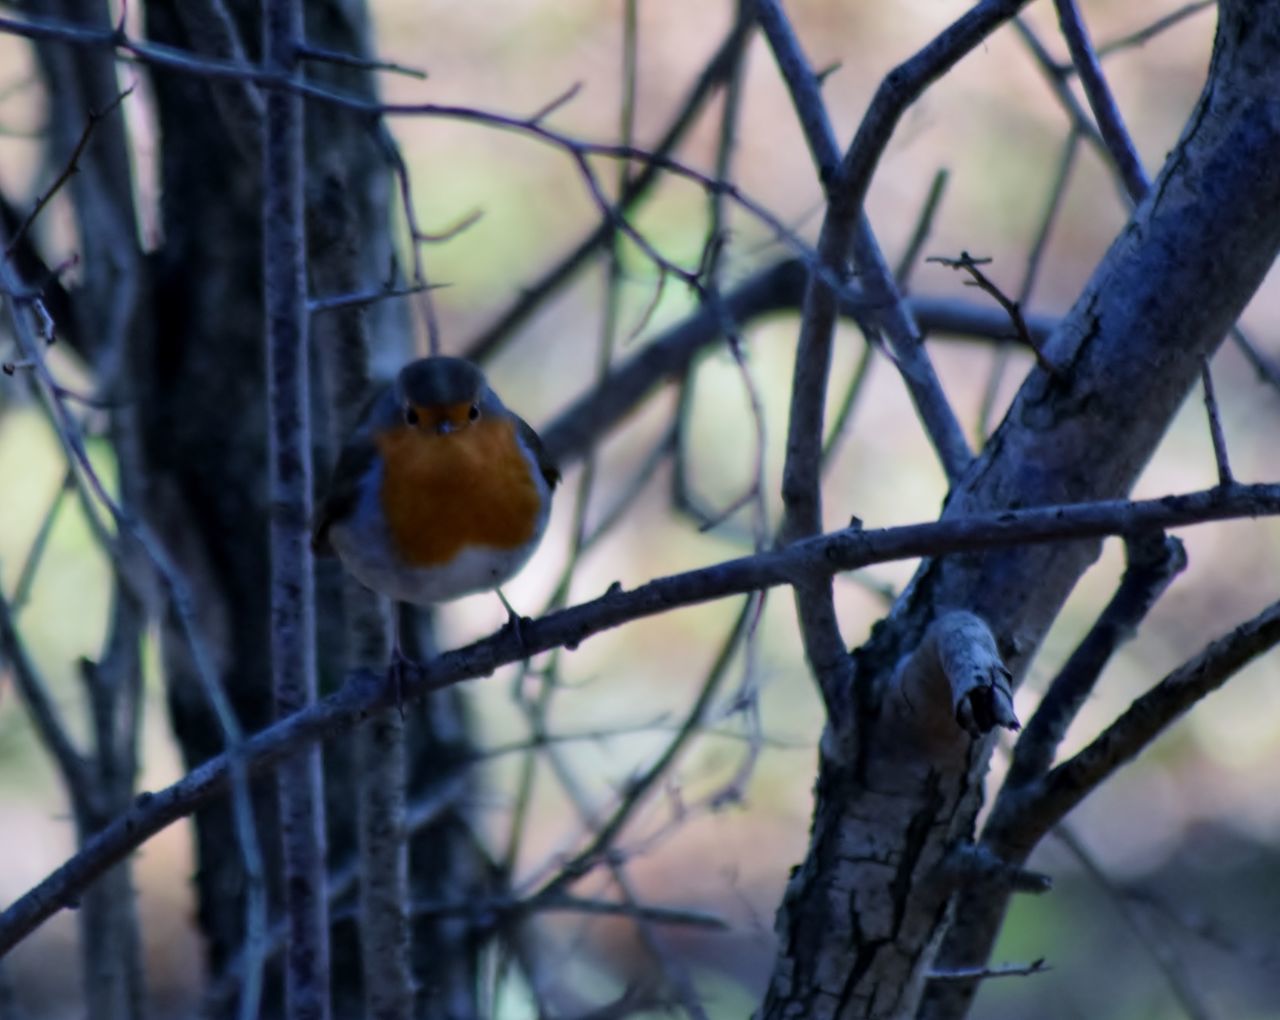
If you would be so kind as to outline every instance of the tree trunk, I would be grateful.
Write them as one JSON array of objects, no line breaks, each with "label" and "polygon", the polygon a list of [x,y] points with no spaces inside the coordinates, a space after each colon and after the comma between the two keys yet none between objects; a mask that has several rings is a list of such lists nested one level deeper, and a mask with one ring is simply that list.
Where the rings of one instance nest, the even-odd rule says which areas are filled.
[{"label": "tree trunk", "polygon": [[[1280,250],[1280,174],[1280,66],[1274,58],[1280,31],[1280,4],[1224,0],[1208,83],[1180,141],[1150,192],[1044,350],[1055,371],[1033,370],[995,436],[950,494],[944,516],[958,517],[972,512],[1119,497],[1129,491],[1210,354],[1241,312]],[[889,617],[853,656],[855,679],[824,735],[810,850],[789,884],[777,922],[779,953],[761,1017],[908,1017],[916,1014],[930,969],[954,919],[956,850],[971,841],[992,744],[989,738],[971,742],[959,726],[937,727],[935,711],[904,695],[898,666],[920,643],[929,625],[948,608],[963,607],[986,620],[1015,676],[1020,677],[1077,580],[1099,553],[1098,542],[1073,542],[951,556],[925,562]],[[948,953],[949,964],[984,963],[989,940],[975,953]],[[928,1016],[960,1016],[964,1011],[934,1010]]]},{"label": "tree trunk", "polygon": [[[135,365],[144,395],[148,517],[199,594],[198,617],[219,657],[220,678],[247,732],[264,727],[271,717],[267,622],[267,536],[260,162],[252,90],[153,69],[161,139],[162,246],[153,258],[156,334],[154,349],[135,349]],[[372,291],[385,284],[394,259],[390,227],[391,174],[386,147],[370,119],[325,104],[307,104],[308,222],[319,237],[317,215],[338,219],[341,251],[312,243],[312,293],[330,297],[336,280],[347,280],[351,291]],[[236,963],[243,938],[244,879],[230,804],[224,800],[196,814],[197,900],[211,973],[219,976]],[[164,642],[172,720],[188,768],[221,751],[221,739],[179,636]],[[325,779],[331,868],[353,862],[357,853],[356,815],[349,806],[359,800],[356,739],[325,747]],[[317,571],[318,662],[322,694],[340,684],[348,665],[341,572],[325,563]],[[316,47],[357,55],[373,53],[364,6],[355,0],[314,0],[306,5],[307,41]],[[160,42],[217,55],[219,27],[200,20],[197,8],[159,0],[146,5],[148,35]],[[332,932],[334,1016],[359,1016],[364,1007],[359,937],[345,919]],[[396,366],[412,353],[412,330],[404,303],[382,301],[360,313],[377,362]],[[270,782],[254,789],[254,810],[268,874],[273,917],[280,904],[276,798]],[[326,483],[331,441],[345,424],[329,420],[320,379],[313,381],[317,482]],[[374,96],[372,77],[364,70],[311,61],[307,77],[357,95]],[[247,56],[255,60],[260,36],[257,4],[227,3]],[[313,347],[326,351],[344,325],[342,315],[324,314],[313,319]],[[444,958],[426,941],[417,982],[425,987]],[[268,1012],[279,1007],[278,971],[269,969]],[[419,754],[432,755],[433,737],[418,727]],[[416,838],[439,843],[441,834],[430,828]]]}]

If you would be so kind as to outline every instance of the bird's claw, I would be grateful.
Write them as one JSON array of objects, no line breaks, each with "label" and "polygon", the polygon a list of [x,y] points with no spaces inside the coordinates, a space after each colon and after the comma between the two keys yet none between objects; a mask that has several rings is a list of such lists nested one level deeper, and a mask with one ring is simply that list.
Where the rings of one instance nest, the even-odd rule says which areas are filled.
[{"label": "bird's claw", "polygon": [[528,617],[523,617],[509,609],[507,621],[503,629],[512,633],[522,653],[527,657],[528,651],[523,629],[524,625],[533,623]]}]

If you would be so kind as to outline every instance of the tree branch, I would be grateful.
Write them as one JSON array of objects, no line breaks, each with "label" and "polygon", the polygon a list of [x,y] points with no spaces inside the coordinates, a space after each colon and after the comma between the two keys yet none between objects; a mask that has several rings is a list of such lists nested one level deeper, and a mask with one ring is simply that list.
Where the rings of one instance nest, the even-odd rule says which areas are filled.
[{"label": "tree branch", "polygon": [[[488,675],[502,666],[560,646],[571,650],[592,635],[633,620],[732,595],[789,583],[809,573],[832,573],[896,559],[1123,533],[1135,528],[1167,528],[1236,517],[1280,514],[1280,485],[1236,486],[1136,502],[1120,500],[983,514],[873,531],[847,529],[797,543],[783,550],[762,553],[651,581],[629,592],[614,588],[599,598],[522,625],[521,641],[506,628],[495,635],[407,670],[405,696],[408,700],[475,677]],[[88,841],[83,849],[0,914],[0,955],[54,913],[70,905],[97,876],[160,830],[228,788],[228,758],[223,753],[158,793],[140,795],[134,807]],[[369,713],[392,705],[395,695],[380,672],[356,672],[340,691],[246,739],[241,749],[246,766],[259,773],[313,743],[344,732]]]},{"label": "tree branch", "polygon": [[[490,356],[553,294],[574,277],[577,273],[614,232],[613,224],[605,217],[565,256],[535,282],[522,288],[520,295],[495,321],[464,347],[467,357],[481,361]],[[664,157],[673,152],[692,126],[711,95],[727,80],[751,36],[752,18],[745,16],[736,21],[701,73],[652,151],[657,156]],[[647,162],[638,174],[630,178],[614,205],[620,215],[636,204],[659,179],[658,166]]]},{"label": "tree branch", "polygon": [[1105,145],[1128,192],[1135,202],[1140,200],[1149,188],[1149,181],[1103,74],[1100,62],[1090,40],[1075,0],[1054,0],[1061,28]]},{"label": "tree branch", "polygon": [[[266,97],[263,139],[263,283],[266,320],[270,537],[270,635],[272,690],[277,719],[309,708],[316,700],[314,576],[307,531],[312,517],[312,495],[306,259],[304,220],[303,108],[300,96],[274,89]],[[289,928],[285,964],[285,1009],[290,1020],[323,1020],[329,1016],[329,932],[325,886],[325,835],[322,764],[317,745],[283,763],[277,773],[285,911]],[[299,0],[267,0],[263,14],[264,65],[287,79],[295,73],[302,32],[302,8]]]},{"label": "tree branch", "polygon": [[1142,752],[1167,726],[1205,696],[1219,688],[1248,663],[1280,643],[1280,601],[1212,643],[1168,675],[1138,699],[1086,747],[1033,784],[1013,794],[999,818],[992,817],[992,831],[998,838],[1030,846],[1123,764]]},{"label": "tree branch", "polygon": [[1158,532],[1126,539],[1127,568],[1111,600],[1048,687],[1045,694],[1014,749],[1006,784],[1012,790],[1044,774],[1051,766],[1057,749],[1079,710],[1093,690],[1101,672],[1120,644],[1129,639],[1177,574],[1184,569],[1188,561],[1181,541]]},{"label": "tree branch", "polygon": [[[671,378],[682,376],[696,355],[722,338],[724,317],[744,325],[772,313],[798,310],[803,302],[807,275],[803,262],[788,258],[756,272],[721,297],[723,315],[706,305],[615,366],[606,378],[567,408],[542,432],[547,449],[562,463],[582,457],[598,437],[631,413],[655,386]],[[999,309],[948,299],[917,296],[906,299],[912,315],[928,333],[990,339],[1007,333],[1008,319]],[[871,299],[851,286],[840,299],[839,314],[852,317],[861,315]],[[1042,343],[1054,327],[1056,320],[1031,315],[1027,321],[1033,337]]]}]

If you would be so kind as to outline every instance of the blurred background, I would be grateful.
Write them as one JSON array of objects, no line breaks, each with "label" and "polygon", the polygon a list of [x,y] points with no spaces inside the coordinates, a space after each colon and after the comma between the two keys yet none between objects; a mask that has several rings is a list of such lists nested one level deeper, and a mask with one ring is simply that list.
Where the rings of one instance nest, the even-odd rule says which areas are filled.
[{"label": "blurred background", "polygon": [[[994,962],[1047,960],[1047,974],[988,981],[973,1015],[996,1018],[1280,1018],[1280,657],[1269,654],[1204,702],[1071,817],[1072,845],[1050,836],[1031,863],[1055,878],[1053,893],[1016,902]],[[663,926],[665,950],[685,961],[712,1017],[744,1016],[754,1007],[772,961],[772,918],[790,867],[804,856],[822,713],[803,664],[789,597],[768,597],[753,640],[737,655],[704,731],[619,841],[641,899],[723,917],[728,930]],[[1006,26],[907,111],[874,179],[867,211],[891,263],[905,248],[937,171],[950,174],[923,254],[991,256],[990,277],[1016,294],[1061,164],[1070,124],[1025,44]],[[399,117],[390,122],[408,163],[420,226],[439,231],[479,209],[479,222],[425,254],[446,352],[459,353],[599,218],[580,176],[564,153],[517,134],[444,119]],[[540,765],[516,875],[532,885],[579,845],[592,820],[608,813],[680,725],[740,607],[737,600],[680,611],[602,634],[561,659],[546,721],[570,784]],[[617,140],[622,92],[622,0],[370,1],[382,57],[429,71],[426,83],[387,74],[382,95],[528,116],[577,82],[582,88],[548,123],[582,139]],[[1191,564],[1109,668],[1063,750],[1079,747],[1141,691],[1202,646],[1278,597],[1280,530],[1273,521],[1239,521],[1183,531]],[[932,519],[946,485],[893,367],[876,358],[825,487],[828,527],[857,515],[870,528]],[[792,0],[786,7],[815,68],[832,68],[823,88],[839,140],[847,144],[879,79],[970,6],[958,0]],[[109,569],[72,500],[54,518],[44,561],[20,617],[23,635],[68,717],[83,724],[76,662],[102,646]],[[606,277],[593,269],[548,304],[487,365],[493,386],[530,422],[543,426],[591,386],[604,320]],[[748,506],[707,531],[672,506],[671,472],[664,466],[631,502],[624,518],[575,565],[572,600],[751,551],[753,520]],[[0,664],[0,904],[19,896],[75,848],[64,792]],[[822,194],[772,57],[759,38],[750,45],[732,175],[740,188],[809,240],[817,234]],[[1104,67],[1149,172],[1156,173],[1195,104],[1212,47],[1214,8],[1200,8],[1150,40],[1109,55]],[[192,918],[190,833],[179,823],[144,845],[135,862],[153,1018],[188,1016],[199,998],[201,957]],[[635,143],[648,147],[662,132],[732,20],[732,3],[639,2]],[[66,473],[57,439],[9,381],[0,380],[0,583],[9,594]],[[722,347],[699,364],[685,448],[689,483],[712,511],[732,506],[753,481],[755,424],[739,367]],[[1126,201],[1097,152],[1080,147],[1027,309],[1049,317],[1066,311],[1126,217]],[[467,685],[482,749],[476,826],[497,847],[506,842],[528,728],[512,688],[539,682],[508,670]],[[652,961],[625,921],[550,915],[541,923],[561,979],[587,1006],[643,981]],[[1228,343],[1213,364],[1234,470],[1242,481],[1276,481],[1280,394]],[[44,109],[28,45],[0,36],[0,184],[32,201],[58,170],[40,161]],[[966,429],[977,436],[989,387],[993,428],[1030,361],[1024,354],[938,334],[929,350]],[[73,919],[53,918],[10,956],[8,971],[22,1009],[40,1020],[79,1016]],[[774,525],[797,315],[780,313],[745,332],[747,363],[763,404],[769,527]],[[1123,567],[1122,548],[1111,542],[1056,624],[1016,701],[1022,719],[1107,599]],[[587,523],[600,519],[672,420],[674,387],[652,399],[601,445]],[[622,246],[621,358],[695,309],[694,297],[671,281],[654,304],[658,272],[635,247]],[[707,197],[694,185],[668,178],[645,200],[634,222],[669,260],[694,267],[706,238]],[[1200,394],[1192,395],[1137,488],[1142,497],[1209,486],[1217,480]],[[567,562],[580,469],[569,472],[541,551],[505,593],[527,615],[544,605]],[[847,642],[858,645],[915,568],[905,561],[840,579],[836,595]],[[767,227],[730,205],[722,273],[727,286],[789,252]],[[140,82],[127,104],[146,233],[155,229],[154,147],[144,72],[122,64],[121,83]],[[152,662],[141,787],[155,789],[181,775]],[[1183,8],[1170,0],[1119,4],[1082,2],[1095,43],[1121,38]],[[505,618],[497,600],[483,595],[445,606],[438,616],[444,646],[490,634]],[[1242,320],[1260,350],[1280,362],[1280,287],[1273,273]],[[952,269],[924,262],[913,269],[912,293],[984,302]],[[675,156],[710,173],[718,140],[718,104],[712,104]],[[862,354],[862,337],[849,325],[839,335],[832,392],[842,392]],[[1031,4],[1024,19],[1057,61],[1067,59],[1050,5]],[[49,248],[71,252],[67,210],[55,200],[39,223]],[[494,1007],[502,1018],[534,1015],[514,983]],[[59,378],[74,385],[80,366],[53,350]],[[103,474],[113,473],[109,447],[94,445]]]}]

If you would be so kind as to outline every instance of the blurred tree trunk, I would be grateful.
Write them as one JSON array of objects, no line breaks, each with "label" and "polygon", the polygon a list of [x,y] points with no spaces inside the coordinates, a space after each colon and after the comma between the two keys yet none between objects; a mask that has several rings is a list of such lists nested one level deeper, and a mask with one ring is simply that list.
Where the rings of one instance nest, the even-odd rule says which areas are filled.
[{"label": "blurred tree trunk", "polygon": [[[121,362],[129,342],[145,342],[151,326],[137,314],[148,288],[134,224],[137,220],[123,115],[105,115],[79,155],[76,174],[68,181],[83,262],[100,270],[86,275],[73,297],[55,285],[49,303],[75,349],[96,372],[101,394],[121,409],[110,418],[109,436],[121,467],[118,499],[130,513],[138,506],[145,488],[139,473],[136,382]],[[78,665],[91,720],[89,751],[77,773],[63,774],[75,817],[77,840],[81,844],[128,807],[135,793],[142,682],[141,642],[146,611],[137,584],[118,563],[136,562],[138,551],[121,535],[104,648],[97,661],[82,660]],[[145,999],[139,919],[130,862],[122,862],[86,893],[78,913],[85,1013],[89,1020],[124,1020],[141,1015]],[[48,156],[52,165],[67,166],[86,131],[86,110],[110,110],[118,91],[114,56],[102,51],[87,53],[50,43],[35,49],[49,100]],[[25,6],[35,14],[52,15],[85,24],[107,25],[110,15],[102,0],[52,0]],[[5,205],[6,235],[12,237],[18,222]],[[24,247],[16,264],[32,253]]]},{"label": "blurred tree trunk", "polygon": [[[219,675],[247,732],[270,723],[265,461],[260,162],[251,89],[153,69],[160,139],[161,243],[152,260],[154,343],[134,346],[132,368],[142,392],[148,518],[192,582],[205,635],[219,655]],[[346,274],[313,270],[312,291],[339,276],[354,278],[354,289],[375,289],[393,273],[391,163],[370,121],[330,106],[308,107],[308,214],[343,219],[344,250],[312,251],[312,259],[345,258],[352,264]],[[223,800],[196,815],[198,917],[215,977],[236,961],[243,937],[244,880],[230,804]],[[163,643],[172,721],[188,768],[220,751],[221,739],[180,637],[172,635]],[[326,746],[325,770],[331,868],[356,858],[356,739]],[[146,5],[147,35],[160,42],[211,55],[223,55],[220,26],[200,4],[157,0]],[[364,4],[358,0],[315,0],[306,5],[307,38],[311,45],[354,55],[373,53]],[[340,683],[346,664],[341,573],[330,563],[317,576],[319,663],[322,694]],[[358,1016],[363,1006],[356,925],[345,919],[333,927],[334,1016]],[[411,353],[411,326],[403,304],[382,303],[363,312],[373,347],[392,365]],[[276,796],[268,780],[254,789],[254,809],[267,866],[273,915],[279,903]],[[306,68],[311,79],[372,98],[376,88],[368,71],[313,61]],[[260,32],[258,4],[229,1],[226,5],[248,58],[257,59]],[[318,396],[313,413],[318,482],[327,481],[328,439],[338,427]],[[339,317],[324,314],[313,322],[313,344],[318,351],[330,343]],[[433,757],[434,727],[410,725],[420,756]],[[423,988],[439,984],[426,973],[446,957],[421,944],[419,958],[434,962],[416,977]],[[279,1005],[278,971],[270,970],[268,1011]],[[430,827],[416,838],[452,845]],[[453,878],[433,861],[432,884]],[[449,740],[466,742],[465,728],[454,728]],[[312,394],[327,392],[317,379]]]}]

